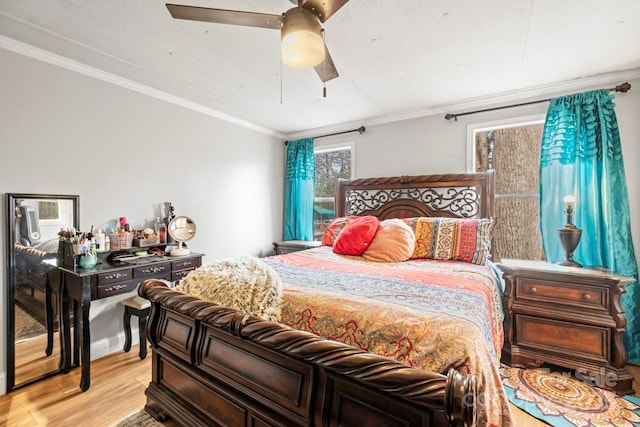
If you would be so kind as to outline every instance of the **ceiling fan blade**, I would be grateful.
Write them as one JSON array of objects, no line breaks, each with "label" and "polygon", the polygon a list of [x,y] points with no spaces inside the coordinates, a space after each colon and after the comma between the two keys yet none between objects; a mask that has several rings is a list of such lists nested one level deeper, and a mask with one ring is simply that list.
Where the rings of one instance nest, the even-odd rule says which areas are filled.
[{"label": "ceiling fan blade", "polygon": [[173,18],[179,19],[236,25],[267,28],[280,30],[282,26],[283,15],[278,15],[219,9],[171,4],[165,4]]},{"label": "ceiling fan blade", "polygon": [[314,67],[314,69],[322,81],[322,82],[326,82],[335,78],[339,76],[338,72],[325,44],[325,57],[324,61]]},{"label": "ceiling fan blade", "polygon": [[321,22],[323,23],[327,20],[336,12],[350,0],[307,0],[300,6],[318,16]]}]

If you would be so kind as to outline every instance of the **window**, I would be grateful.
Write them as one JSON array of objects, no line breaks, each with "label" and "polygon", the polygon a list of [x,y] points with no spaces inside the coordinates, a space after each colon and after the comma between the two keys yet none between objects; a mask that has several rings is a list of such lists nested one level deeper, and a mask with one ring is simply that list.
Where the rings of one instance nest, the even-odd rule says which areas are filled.
[{"label": "window", "polygon": [[494,236],[493,249],[495,259],[508,258],[540,260],[544,258],[540,228],[539,205],[539,163],[541,140],[544,123],[542,117],[531,120],[522,119],[514,123],[499,123],[470,126],[470,155],[472,168],[476,171],[495,170],[496,176],[496,185],[495,214],[497,220]]},{"label": "window", "polygon": [[60,221],[61,219],[59,201],[44,201],[40,200],[38,203],[38,213],[40,221]]},{"label": "window", "polygon": [[335,217],[335,200],[336,186],[339,179],[350,179],[354,177],[354,154],[355,148],[353,143],[344,143],[346,144],[327,146],[319,146],[314,148],[314,155],[316,172],[315,179],[314,222],[314,239],[319,241],[322,237],[326,228]]}]

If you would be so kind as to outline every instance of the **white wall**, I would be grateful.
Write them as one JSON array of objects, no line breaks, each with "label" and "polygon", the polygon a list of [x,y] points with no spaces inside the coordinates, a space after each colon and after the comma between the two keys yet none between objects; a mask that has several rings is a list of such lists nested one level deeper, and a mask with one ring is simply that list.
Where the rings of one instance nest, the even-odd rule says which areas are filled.
[{"label": "white wall", "polygon": [[[204,261],[241,254],[264,255],[272,251],[272,241],[280,239],[282,234],[282,202],[284,145],[281,140],[108,83],[8,51],[0,49],[0,192],[2,196],[2,212],[0,223],[6,224],[6,193],[33,193],[78,194],[80,198],[80,224],[83,229],[114,223],[119,216],[126,216],[135,229],[149,223],[157,216],[163,216],[162,202],[173,202],[177,213],[191,216],[197,224],[197,236],[188,244],[192,249],[206,254]],[[92,359],[123,348],[121,296],[93,302],[91,307]],[[6,371],[5,302],[6,293],[5,260],[6,232],[4,224],[0,229],[2,270],[0,286],[0,394],[4,389]]]},{"label": "white wall", "polygon": [[[331,144],[347,141],[356,141],[356,178],[370,177],[457,172],[467,172],[467,127],[472,124],[506,120],[514,118],[545,114],[548,106],[547,102],[526,106],[506,109],[460,117],[457,121],[444,119],[444,114],[435,115],[378,125],[367,125],[365,134],[351,133],[318,140],[318,144]],[[632,235],[638,261],[640,265],[640,80],[631,80],[632,89],[627,93],[615,93],[616,110],[622,145],[630,206]],[[612,87],[622,82],[615,81],[609,86]],[[575,93],[575,89],[565,94]]]}]

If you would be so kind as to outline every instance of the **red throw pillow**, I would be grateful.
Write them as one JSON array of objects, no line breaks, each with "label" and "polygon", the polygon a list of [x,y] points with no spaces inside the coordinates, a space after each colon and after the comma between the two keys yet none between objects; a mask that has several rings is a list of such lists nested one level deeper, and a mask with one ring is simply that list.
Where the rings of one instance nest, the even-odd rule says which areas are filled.
[{"label": "red throw pillow", "polygon": [[379,224],[378,218],[371,216],[361,216],[347,223],[336,239],[333,246],[333,252],[338,254],[358,256],[362,255],[371,243],[377,231]]},{"label": "red throw pillow", "polygon": [[342,216],[334,219],[324,232],[323,237],[321,243],[322,246],[333,246],[336,239],[347,223],[358,217],[356,216]]}]

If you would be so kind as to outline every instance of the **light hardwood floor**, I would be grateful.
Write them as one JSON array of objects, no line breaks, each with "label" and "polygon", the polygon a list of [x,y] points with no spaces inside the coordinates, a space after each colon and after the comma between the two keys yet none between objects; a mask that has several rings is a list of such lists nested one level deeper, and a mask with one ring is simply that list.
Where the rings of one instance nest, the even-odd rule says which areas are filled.
[{"label": "light hardwood floor", "polygon": [[138,346],[134,346],[129,353],[119,352],[91,362],[91,387],[85,393],[79,389],[80,371],[77,367],[65,375],[57,375],[48,379],[22,388],[0,397],[0,426],[109,426],[145,406],[146,398],[144,392],[151,379],[151,363],[150,356],[141,361],[138,356]]},{"label": "light hardwood floor", "polygon": [[[0,426],[89,426],[96,427],[113,425],[130,414],[144,407],[146,400],[144,392],[151,379],[151,357],[141,361],[138,356],[138,346],[134,346],[129,353],[119,352],[91,362],[91,387],[84,393],[79,390],[80,372],[78,368],[65,375],[58,375],[15,391],[0,397]],[[513,425],[517,427],[542,427],[548,425],[540,422],[512,405]],[[636,395],[640,395],[640,368],[632,365],[629,370],[634,377],[634,386]],[[175,426],[175,423],[168,422],[166,426]]]}]

